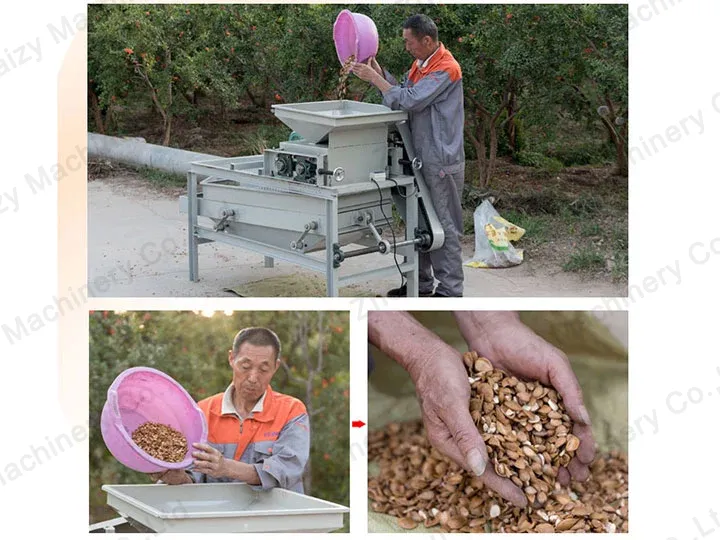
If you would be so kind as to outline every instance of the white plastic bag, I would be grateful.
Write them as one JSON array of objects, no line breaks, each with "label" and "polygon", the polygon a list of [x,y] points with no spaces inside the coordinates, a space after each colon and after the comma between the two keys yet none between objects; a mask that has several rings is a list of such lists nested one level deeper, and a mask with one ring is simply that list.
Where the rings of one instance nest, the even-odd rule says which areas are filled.
[{"label": "white plastic bag", "polygon": [[473,258],[465,263],[465,266],[476,268],[503,268],[518,265],[523,261],[523,250],[516,249],[510,242],[519,240],[525,233],[524,229],[513,224],[501,217],[492,205],[490,201],[486,199],[474,210],[475,248],[475,253]]}]

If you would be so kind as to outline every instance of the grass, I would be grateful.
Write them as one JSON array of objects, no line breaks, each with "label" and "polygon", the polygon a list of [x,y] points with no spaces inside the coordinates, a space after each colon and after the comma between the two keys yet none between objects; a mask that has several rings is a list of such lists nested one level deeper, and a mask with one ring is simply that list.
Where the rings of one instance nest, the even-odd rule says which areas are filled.
[{"label": "grass", "polygon": [[584,194],[570,203],[568,210],[574,215],[581,217],[587,217],[594,216],[600,213],[604,205],[603,200],[599,197],[589,194]]},{"label": "grass", "polygon": [[600,226],[598,223],[590,222],[582,222],[580,230],[580,234],[584,237],[596,237],[600,236],[602,231]]},{"label": "grass", "polygon": [[530,215],[512,210],[510,210],[504,213],[503,217],[512,223],[526,230],[523,240],[526,237],[531,240],[537,242],[542,242],[548,240],[550,236],[551,226],[551,220],[549,216],[541,215]]},{"label": "grass", "polygon": [[612,270],[612,276],[614,280],[628,280],[628,245],[627,230],[618,228],[615,228],[611,234],[611,241],[613,253],[613,259],[615,264]]},{"label": "grass", "polygon": [[[599,142],[604,132],[601,126],[591,133],[585,125],[571,123],[561,131],[563,135],[526,133],[527,137],[553,142],[537,147],[527,147],[521,161],[527,165],[522,166],[506,157],[499,159],[492,183],[487,187],[479,185],[477,163],[468,162],[463,199],[463,223],[467,241],[472,241],[474,234],[473,210],[490,194],[496,197],[495,207],[500,215],[527,231],[522,239],[512,245],[528,250],[528,259],[572,272],[597,269],[608,279],[621,280],[628,275],[627,232],[627,196],[621,187],[606,180],[595,184],[579,182],[581,170],[563,171],[561,166],[612,162],[613,149]],[[220,126],[213,114],[202,115],[195,119],[178,119],[173,136],[176,147],[223,156],[258,155],[266,148],[277,148],[281,142],[289,140],[291,130],[266,112],[248,108],[229,114]],[[187,178],[148,169],[134,170],[150,186],[172,191],[185,187]],[[141,116],[123,124],[128,135],[145,136],[149,142],[161,136],[153,119],[143,111]],[[398,212],[393,212],[392,220],[396,233],[401,230]],[[588,179],[606,172],[586,171]],[[147,129],[137,131],[137,125],[148,125]]]},{"label": "grass", "polygon": [[256,130],[248,133],[241,134],[239,137],[239,146],[238,151],[239,155],[258,155],[263,153],[267,148],[277,148],[281,141],[288,141],[291,132],[287,127],[270,124],[263,124],[258,126]]},{"label": "grass", "polygon": [[148,181],[151,185],[157,188],[168,188],[185,187],[187,184],[187,178],[183,175],[177,175],[163,171],[147,167],[143,167],[136,170],[143,179]]},{"label": "grass", "polygon": [[605,260],[603,256],[592,248],[584,248],[571,255],[570,259],[563,265],[563,270],[570,272],[590,272],[601,271],[605,269]]}]

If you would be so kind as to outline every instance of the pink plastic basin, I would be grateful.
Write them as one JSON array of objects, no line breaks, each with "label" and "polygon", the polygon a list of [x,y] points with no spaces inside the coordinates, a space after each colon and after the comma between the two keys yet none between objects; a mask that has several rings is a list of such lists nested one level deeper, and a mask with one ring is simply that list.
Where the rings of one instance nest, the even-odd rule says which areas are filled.
[{"label": "pink plastic basin", "polygon": [[338,57],[342,65],[354,53],[356,62],[364,62],[378,53],[379,39],[377,29],[372,19],[363,14],[353,13],[346,9],[339,12],[333,27],[333,36]]},{"label": "pink plastic basin", "polygon": [[[144,367],[135,367],[124,371],[115,380],[108,390],[101,418],[101,430],[104,441],[108,449],[115,458],[124,465],[134,470],[145,473],[154,473],[172,469],[187,469],[193,462],[192,452],[196,450],[191,445],[196,442],[207,443],[207,423],[204,415],[189,393],[171,377],[156,369]],[[183,433],[188,443],[188,452],[183,462],[173,463],[166,462],[157,459],[148,454],[132,441],[132,432],[144,422],[153,422],[167,425]]]}]

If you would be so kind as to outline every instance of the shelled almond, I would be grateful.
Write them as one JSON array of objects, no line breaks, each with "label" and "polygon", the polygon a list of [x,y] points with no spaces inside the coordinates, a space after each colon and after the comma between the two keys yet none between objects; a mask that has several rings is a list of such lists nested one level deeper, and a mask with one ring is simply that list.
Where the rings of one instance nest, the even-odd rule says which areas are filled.
[{"label": "shelled almond", "polygon": [[355,59],[355,55],[350,55],[345,61],[342,66],[340,70],[340,74],[338,80],[338,84],[335,91],[336,99],[340,100],[344,99],[347,93],[348,87],[348,79],[350,75],[351,71],[351,67]]},{"label": "shelled almond", "polygon": [[470,414],[485,442],[492,465],[498,475],[509,479],[524,491],[531,504],[537,500],[544,503],[555,482],[560,467],[569,463],[579,446],[579,439],[572,434],[572,423],[563,406],[562,400],[556,391],[537,382],[524,382],[493,367],[487,359],[479,357],[474,351],[465,354],[463,360],[467,370],[471,387]]},{"label": "shelled almond", "polygon": [[187,441],[184,435],[178,431],[167,425],[150,422],[145,422],[133,431],[132,436],[132,440],[141,448],[146,452],[157,459],[171,463],[177,463],[183,461],[187,453],[188,447]]},{"label": "shelled almond", "polygon": [[372,510],[398,517],[400,527],[410,529],[422,523],[425,527],[439,526],[447,532],[628,532],[627,457],[614,452],[597,458],[591,467],[591,478],[584,483],[573,482],[565,489],[556,480],[559,467],[568,464],[579,446],[579,440],[571,434],[572,424],[556,391],[537,383],[524,382],[493,368],[489,361],[469,352],[464,358],[471,386],[470,413],[484,439],[495,471],[520,486],[533,504],[524,509],[516,508],[485,487],[481,479],[467,472],[433,448],[428,441],[421,421],[388,424],[384,429],[369,433],[369,459],[379,463],[381,473],[368,481]]}]

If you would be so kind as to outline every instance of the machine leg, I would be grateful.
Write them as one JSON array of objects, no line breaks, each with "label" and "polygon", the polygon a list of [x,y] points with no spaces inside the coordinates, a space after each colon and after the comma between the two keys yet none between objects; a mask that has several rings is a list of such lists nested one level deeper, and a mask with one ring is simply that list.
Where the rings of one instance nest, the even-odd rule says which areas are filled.
[{"label": "machine leg", "polygon": [[197,224],[198,203],[197,196],[197,177],[195,173],[189,172],[187,178],[188,206],[188,247],[189,269],[189,277],[190,281],[195,282],[199,281],[198,240],[195,232]]},{"label": "machine leg", "polygon": [[[408,256],[405,257],[406,262],[411,262],[413,269],[405,273],[407,282],[407,297],[419,297],[419,251],[415,249],[411,249]],[[416,193],[412,197],[406,200],[406,240],[414,240],[415,231],[418,226],[418,194]]]},{"label": "machine leg", "polygon": [[264,259],[264,267],[267,268],[273,268],[274,266],[274,259],[273,257],[265,256]]},{"label": "machine leg", "polygon": [[327,292],[327,297],[335,297],[339,296],[337,269],[334,266],[334,260],[333,245],[338,243],[338,227],[337,218],[338,202],[337,197],[326,201],[326,221],[327,225],[326,238],[326,270]]}]

